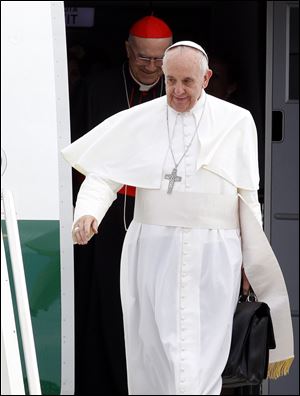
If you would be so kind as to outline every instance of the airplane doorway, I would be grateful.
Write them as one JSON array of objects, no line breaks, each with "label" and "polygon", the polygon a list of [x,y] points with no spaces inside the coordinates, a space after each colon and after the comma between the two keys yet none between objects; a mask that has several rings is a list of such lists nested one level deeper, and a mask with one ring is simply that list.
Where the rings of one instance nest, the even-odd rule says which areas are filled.
[{"label": "airplane doorway", "polygon": [[[264,125],[265,85],[266,2],[252,1],[235,2],[231,1],[101,1],[65,1],[69,23],[67,25],[67,47],[80,58],[78,62],[80,70],[74,71],[82,77],[102,70],[122,63],[126,57],[124,42],[127,38],[129,28],[133,22],[143,16],[152,14],[165,20],[173,30],[174,36],[174,41],[185,40],[190,40],[200,43],[206,50],[209,56],[219,56],[230,60],[237,86],[233,101],[237,104],[248,109],[252,114],[256,123],[258,132],[260,172],[260,183],[259,198],[262,205],[264,200],[264,140],[265,136]],[[84,26],[84,22],[76,25],[76,17],[82,8],[91,9],[93,21]]]},{"label": "airplane doorway", "polygon": [[[235,2],[231,1],[90,1],[65,1],[67,26],[67,44],[69,56],[69,81],[71,90],[82,79],[115,66],[121,65],[126,58],[124,41],[128,39],[128,31],[133,22],[146,15],[152,14],[165,20],[174,32],[174,41],[189,40],[197,42],[203,46],[208,54],[209,58],[218,57],[229,59],[234,70],[233,75],[237,85],[236,91],[231,99],[233,103],[246,108],[251,112],[257,125],[259,149],[260,175],[261,180],[259,194],[260,203],[264,203],[264,150],[265,133],[264,128],[265,122],[264,115],[265,100],[266,2],[252,1]],[[241,390],[227,390],[225,394],[258,394],[260,390],[254,387]],[[84,379],[80,377],[80,370],[76,369],[75,374],[75,389],[78,394],[84,387]],[[99,388],[94,391],[101,394],[101,385],[99,380]],[[124,87],[120,86],[120,95],[124,94]]]}]

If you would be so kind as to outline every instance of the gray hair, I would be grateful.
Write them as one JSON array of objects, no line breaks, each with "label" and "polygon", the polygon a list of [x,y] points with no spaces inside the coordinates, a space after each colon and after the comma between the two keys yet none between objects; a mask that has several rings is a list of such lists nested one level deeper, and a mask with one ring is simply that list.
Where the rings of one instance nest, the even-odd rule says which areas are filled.
[{"label": "gray hair", "polygon": [[163,71],[164,71],[167,58],[170,52],[172,52],[176,49],[179,49],[181,52],[187,48],[188,48],[194,51],[198,54],[200,68],[200,72],[204,74],[206,73],[209,68],[208,61],[208,60],[204,53],[197,49],[189,46],[187,45],[180,45],[166,50],[163,59],[163,63],[162,67]]}]

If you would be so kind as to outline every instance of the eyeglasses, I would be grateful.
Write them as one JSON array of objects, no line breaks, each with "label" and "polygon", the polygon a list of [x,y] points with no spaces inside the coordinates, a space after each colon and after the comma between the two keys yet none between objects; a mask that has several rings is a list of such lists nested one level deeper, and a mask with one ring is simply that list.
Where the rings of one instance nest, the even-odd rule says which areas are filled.
[{"label": "eyeglasses", "polygon": [[135,52],[131,46],[130,44],[129,47],[131,50],[135,58],[135,60],[138,64],[143,65],[148,65],[153,61],[156,66],[162,66],[163,62],[163,58],[145,57],[141,56],[137,56]]}]

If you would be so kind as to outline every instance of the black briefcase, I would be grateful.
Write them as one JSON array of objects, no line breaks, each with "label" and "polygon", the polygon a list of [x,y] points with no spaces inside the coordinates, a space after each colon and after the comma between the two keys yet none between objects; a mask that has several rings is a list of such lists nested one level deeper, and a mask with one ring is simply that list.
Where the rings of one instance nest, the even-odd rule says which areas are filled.
[{"label": "black briefcase", "polygon": [[269,306],[265,303],[254,300],[248,296],[246,301],[240,298],[234,316],[231,346],[228,360],[222,375],[224,389],[249,385],[259,385],[267,376],[269,357],[269,349],[273,349],[276,347],[272,323]]}]

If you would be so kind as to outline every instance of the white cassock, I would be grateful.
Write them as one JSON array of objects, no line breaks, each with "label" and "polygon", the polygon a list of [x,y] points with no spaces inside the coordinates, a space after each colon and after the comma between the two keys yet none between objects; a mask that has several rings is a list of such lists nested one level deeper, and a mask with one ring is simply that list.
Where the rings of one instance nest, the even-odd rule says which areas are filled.
[{"label": "white cassock", "polygon": [[[288,298],[280,268],[262,231],[260,208],[257,197],[258,177],[256,132],[250,112],[208,95],[204,93],[191,111],[179,114],[168,106],[164,97],[115,115],[63,151],[65,158],[77,169],[88,175],[79,192],[74,222],[82,215],[91,214],[100,222],[123,184],[137,185],[135,214],[124,241],[121,266],[121,290],[124,324],[129,393],[135,395],[201,394],[206,395],[220,394],[222,385],[221,377],[229,354],[232,330],[232,320],[239,293],[242,262],[251,285],[260,299],[268,303],[271,309],[277,347],[270,355],[270,363],[274,363],[272,377],[286,373],[293,357],[293,341]],[[174,158],[178,166],[177,172],[181,179],[175,182],[172,194],[167,194],[170,181],[166,177],[174,169]],[[167,109],[169,116],[169,141],[166,120]],[[282,329],[282,319],[286,323]]]}]

